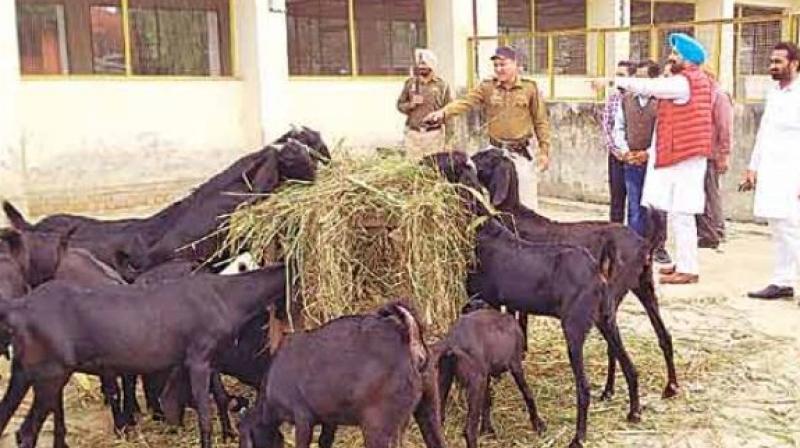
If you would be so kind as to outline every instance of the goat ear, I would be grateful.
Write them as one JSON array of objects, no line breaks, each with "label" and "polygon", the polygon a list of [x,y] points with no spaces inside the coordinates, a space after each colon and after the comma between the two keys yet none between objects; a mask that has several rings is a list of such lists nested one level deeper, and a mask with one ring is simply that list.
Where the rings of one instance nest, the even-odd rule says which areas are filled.
[{"label": "goat ear", "polygon": [[57,266],[63,258],[68,248],[69,241],[77,229],[77,225],[73,225],[75,226],[70,227],[66,233],[60,235],[59,238],[56,255],[57,257]]},{"label": "goat ear", "polygon": [[491,196],[491,202],[493,206],[497,207],[504,203],[508,197],[511,184],[511,179],[509,174],[499,166],[493,170],[489,188]]},{"label": "goat ear", "polygon": [[14,207],[11,203],[7,201],[3,201],[2,206],[4,212],[6,216],[12,227],[18,230],[32,230],[32,225],[28,222],[27,222],[23,216],[16,207]]}]

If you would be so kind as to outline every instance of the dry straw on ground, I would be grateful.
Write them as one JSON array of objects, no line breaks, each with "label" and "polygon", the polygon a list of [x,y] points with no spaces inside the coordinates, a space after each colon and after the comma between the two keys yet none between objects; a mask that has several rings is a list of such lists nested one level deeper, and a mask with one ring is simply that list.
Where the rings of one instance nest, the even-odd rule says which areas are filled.
[{"label": "dry straw on ground", "polygon": [[473,234],[470,215],[460,203],[459,188],[441,179],[434,170],[395,156],[352,157],[338,154],[330,166],[321,168],[314,183],[290,183],[255,205],[237,211],[230,220],[226,245],[235,251],[248,250],[261,259],[284,259],[297,277],[304,298],[306,315],[315,325],[345,314],[369,311],[388,300],[399,298],[409,298],[435,333],[444,330],[457,316],[459,305],[465,299],[464,280],[472,256]]}]

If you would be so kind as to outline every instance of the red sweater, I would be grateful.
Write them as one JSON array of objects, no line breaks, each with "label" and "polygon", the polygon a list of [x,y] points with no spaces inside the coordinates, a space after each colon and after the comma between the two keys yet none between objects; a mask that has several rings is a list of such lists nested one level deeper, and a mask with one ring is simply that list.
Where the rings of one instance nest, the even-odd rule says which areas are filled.
[{"label": "red sweater", "polygon": [[708,76],[695,66],[689,66],[680,74],[688,79],[690,87],[690,99],[686,104],[678,105],[671,100],[663,100],[659,101],[657,132],[657,146],[655,166],[659,168],[673,165],[690,158],[697,156],[711,157],[712,151],[712,83]]}]

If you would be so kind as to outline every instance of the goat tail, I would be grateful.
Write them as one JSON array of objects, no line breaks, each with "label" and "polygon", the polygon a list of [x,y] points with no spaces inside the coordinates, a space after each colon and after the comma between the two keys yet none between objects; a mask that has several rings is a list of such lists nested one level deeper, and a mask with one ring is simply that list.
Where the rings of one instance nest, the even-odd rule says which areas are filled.
[{"label": "goat tail", "polygon": [[601,250],[600,256],[598,261],[600,273],[607,282],[612,278],[616,270],[617,264],[617,248],[613,239],[609,239],[603,246]]},{"label": "goat tail", "polygon": [[14,229],[19,230],[31,230],[33,227],[24,217],[21,212],[8,201],[4,199],[2,206],[4,212],[9,222]]},{"label": "goat tail", "polygon": [[389,317],[399,321],[402,327],[403,341],[408,344],[413,363],[419,372],[425,369],[428,358],[428,351],[425,345],[423,337],[423,331],[416,314],[415,310],[409,305],[399,302],[394,302],[385,306],[378,311],[378,315],[382,317]]}]

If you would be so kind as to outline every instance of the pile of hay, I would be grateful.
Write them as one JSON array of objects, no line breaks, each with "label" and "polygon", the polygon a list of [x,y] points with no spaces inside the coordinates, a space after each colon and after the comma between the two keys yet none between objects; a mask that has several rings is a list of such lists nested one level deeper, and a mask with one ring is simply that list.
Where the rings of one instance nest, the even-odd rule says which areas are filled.
[{"label": "pile of hay", "polygon": [[427,325],[436,333],[441,333],[457,318],[459,307],[465,298],[464,281],[473,252],[473,216],[465,209],[459,196],[459,187],[442,180],[434,169],[394,156],[357,157],[337,154],[336,159],[328,166],[321,168],[314,183],[290,183],[254,205],[239,210],[230,217],[225,247],[235,252],[248,249],[261,261],[284,259],[299,283],[304,300],[306,318],[317,324],[342,315],[368,311],[390,300],[406,297],[414,304]]}]

